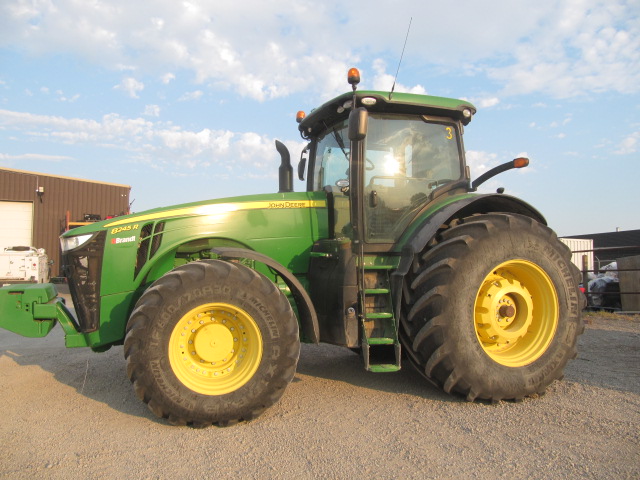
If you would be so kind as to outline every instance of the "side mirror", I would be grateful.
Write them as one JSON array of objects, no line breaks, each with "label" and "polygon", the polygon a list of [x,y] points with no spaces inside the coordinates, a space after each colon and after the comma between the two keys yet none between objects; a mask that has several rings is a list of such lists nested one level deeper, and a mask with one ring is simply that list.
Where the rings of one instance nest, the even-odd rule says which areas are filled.
[{"label": "side mirror", "polygon": [[306,169],[307,157],[304,155],[308,153],[310,146],[308,143],[302,151],[300,156],[300,160],[298,166],[298,176],[299,180],[304,181],[305,179],[305,171]]},{"label": "side mirror", "polygon": [[358,141],[363,140],[366,136],[367,129],[368,123],[368,111],[364,108],[360,107],[352,110],[349,116],[348,131],[348,136],[351,141]]},{"label": "side mirror", "polygon": [[513,160],[497,166],[486,172],[472,182],[470,191],[476,191],[480,185],[496,175],[511,169],[518,168],[523,168],[529,165],[529,159],[524,157],[519,157]]}]

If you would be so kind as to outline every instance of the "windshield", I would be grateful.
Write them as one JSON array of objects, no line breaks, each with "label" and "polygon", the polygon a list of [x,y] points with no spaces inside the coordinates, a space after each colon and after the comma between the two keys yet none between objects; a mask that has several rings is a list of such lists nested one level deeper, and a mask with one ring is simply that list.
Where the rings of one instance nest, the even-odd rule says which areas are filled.
[{"label": "windshield", "polygon": [[[431,191],[442,185],[459,180],[463,175],[460,137],[457,124],[444,120],[428,120],[419,116],[373,114],[369,115],[367,135],[365,141],[364,180],[364,211],[365,241],[369,243],[394,243],[420,209],[428,202]],[[347,119],[318,137],[315,151],[313,185],[314,190],[320,190],[329,185],[336,191],[352,193],[358,189],[344,188],[349,183],[349,144],[347,136]]]},{"label": "windshield", "polygon": [[366,141],[366,151],[364,180],[365,240],[370,243],[386,243],[396,241],[421,207],[427,202],[430,192],[439,186],[460,179],[462,175],[462,165],[457,124],[450,122],[435,122],[412,116],[370,115]]}]

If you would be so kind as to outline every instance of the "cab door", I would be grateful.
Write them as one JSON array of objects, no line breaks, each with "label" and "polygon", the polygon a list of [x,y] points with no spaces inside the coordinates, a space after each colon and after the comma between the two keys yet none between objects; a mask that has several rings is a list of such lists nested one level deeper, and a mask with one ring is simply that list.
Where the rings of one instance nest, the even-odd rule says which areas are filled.
[{"label": "cab door", "polygon": [[308,189],[314,191],[322,191],[326,194],[328,213],[328,237],[313,243],[309,271],[309,292],[318,316],[320,331],[320,341],[350,347],[359,346],[357,310],[358,295],[356,269],[356,260],[352,246],[352,228],[350,214],[350,195],[349,174],[350,152],[347,134],[347,120],[345,119],[327,130],[312,142]]}]

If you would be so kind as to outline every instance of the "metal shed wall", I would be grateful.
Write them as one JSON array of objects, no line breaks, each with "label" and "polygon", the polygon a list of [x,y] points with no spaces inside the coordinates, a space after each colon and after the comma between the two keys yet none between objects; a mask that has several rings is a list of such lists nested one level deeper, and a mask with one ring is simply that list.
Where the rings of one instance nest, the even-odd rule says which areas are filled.
[{"label": "metal shed wall", "polygon": [[65,231],[67,211],[70,211],[70,221],[84,221],[84,214],[98,214],[103,219],[110,215],[120,215],[128,213],[131,186],[85,180],[18,170],[0,168],[0,200],[33,202],[33,247],[45,248],[50,259],[54,261],[51,275],[59,275],[61,266],[60,255],[59,235]]}]

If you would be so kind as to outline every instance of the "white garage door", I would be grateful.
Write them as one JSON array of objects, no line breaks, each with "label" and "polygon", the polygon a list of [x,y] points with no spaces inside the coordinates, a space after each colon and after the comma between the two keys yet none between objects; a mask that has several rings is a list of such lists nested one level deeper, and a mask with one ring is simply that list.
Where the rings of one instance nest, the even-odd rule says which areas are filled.
[{"label": "white garage door", "polygon": [[33,206],[32,202],[16,202],[0,201],[0,248],[11,246],[32,246],[32,237],[33,213]]}]

